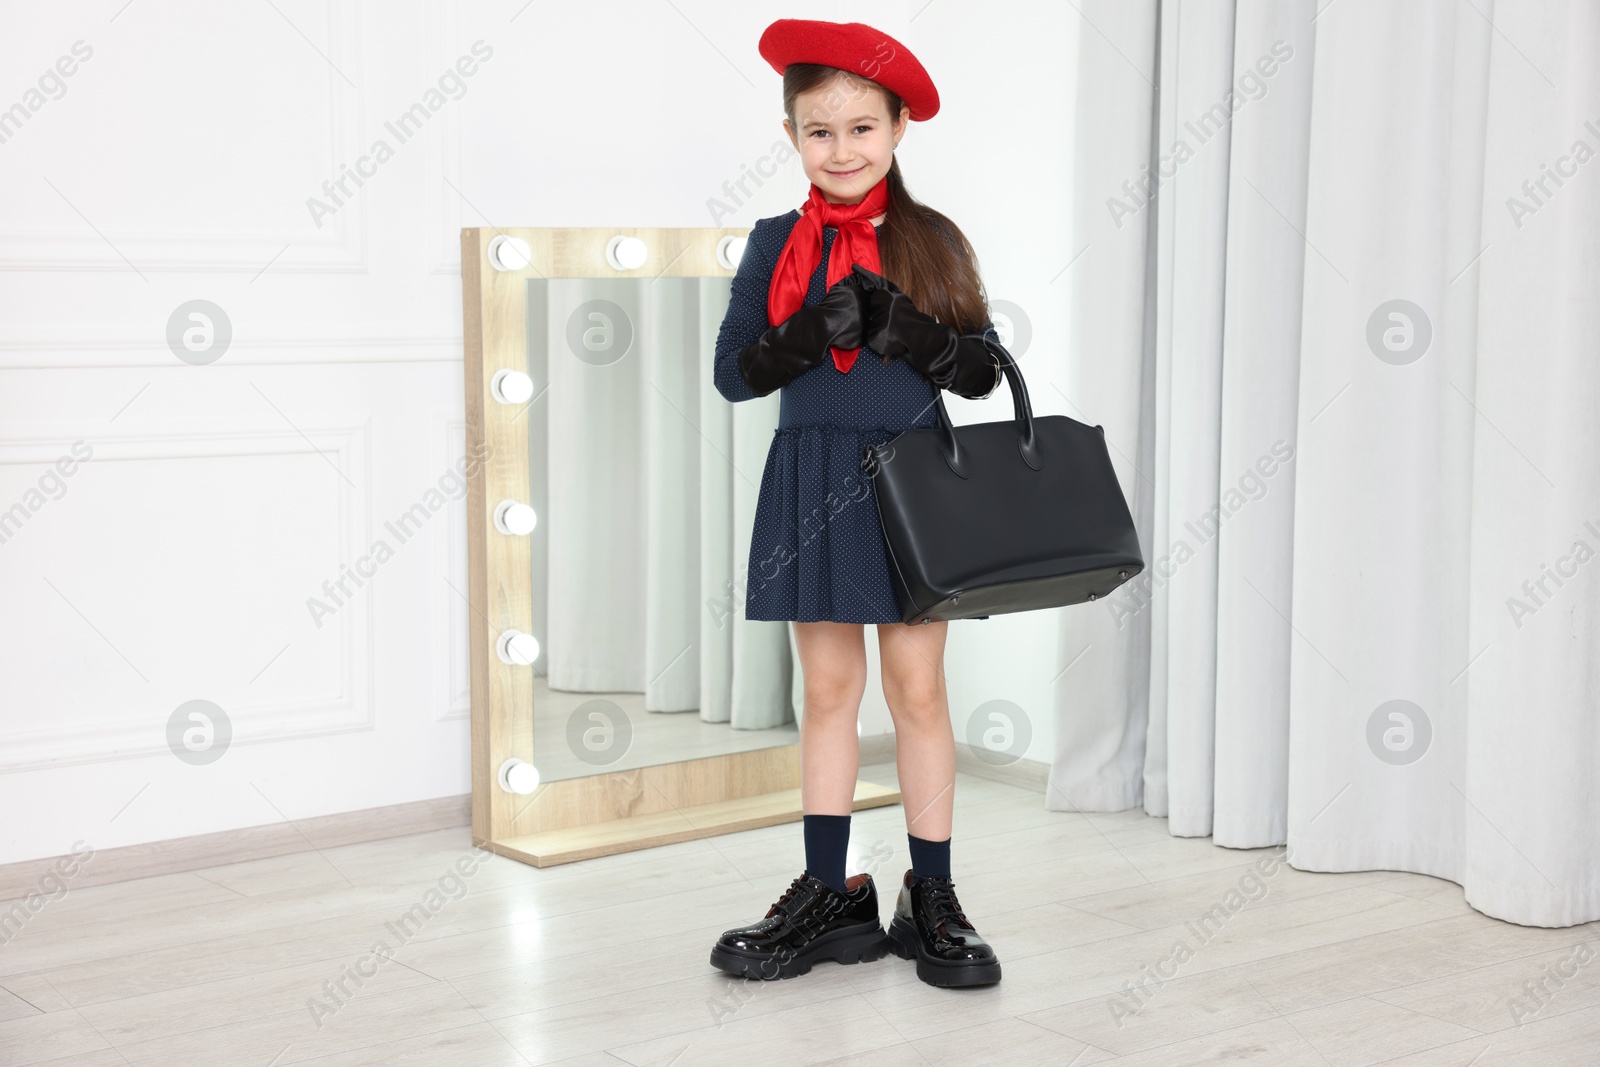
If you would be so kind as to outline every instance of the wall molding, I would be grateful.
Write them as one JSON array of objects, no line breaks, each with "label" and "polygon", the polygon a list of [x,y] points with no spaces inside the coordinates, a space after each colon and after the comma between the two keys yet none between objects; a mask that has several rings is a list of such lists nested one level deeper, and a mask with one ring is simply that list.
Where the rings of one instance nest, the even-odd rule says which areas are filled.
[{"label": "wall molding", "polygon": [[[468,554],[465,513],[464,509],[452,514],[442,536],[434,538],[432,562],[439,579],[434,585],[432,609],[434,647],[438,650],[432,669],[433,706],[439,709],[435,722],[470,721],[470,660],[469,649],[471,605],[462,602],[471,593],[465,566]],[[466,422],[452,411],[436,408],[434,412],[435,469],[454,469],[455,459],[466,457]],[[461,581],[453,581],[453,563],[456,559],[463,562]]]},{"label": "wall molding", "polygon": [[[440,332],[437,327],[397,334],[393,320],[329,332],[321,330],[282,331],[235,338],[215,367],[434,362],[460,363],[463,357],[463,336],[459,331]],[[77,326],[60,328],[13,326],[0,341],[0,370],[36,369],[169,368],[191,371],[195,369],[175,357],[160,332],[145,324],[89,331]]]},{"label": "wall molding", "polygon": [[[103,421],[29,426],[27,435],[0,436],[0,464],[49,465],[62,455],[65,442],[84,440],[94,447],[93,464],[252,456],[328,456],[356,488],[340,483],[338,514],[332,517],[342,559],[356,559],[371,545],[371,481],[367,469],[369,421],[364,412],[341,421],[309,420],[296,429],[243,429],[211,423],[181,427],[169,423],[148,433],[106,432]],[[374,726],[373,632],[365,602],[357,599],[339,613],[339,693],[274,705],[227,707],[236,745],[372,730]],[[132,717],[87,729],[81,724],[0,734],[0,774],[149,756],[168,756],[164,715],[158,724]],[[14,536],[26,537],[29,529],[24,525]]]},{"label": "wall molding", "polygon": [[[462,186],[461,124],[457,120],[458,107],[448,105],[437,117],[437,123],[429,123],[423,199],[430,207],[430,218],[425,237],[429,258],[433,263],[430,274],[461,277],[461,249],[460,232],[464,222],[460,195],[456,190]],[[459,56],[467,53],[471,45],[463,48],[458,7],[454,4],[440,4],[431,9],[430,36],[436,48],[433,60],[435,69],[451,68]]]},{"label": "wall molding", "polygon": [[[84,225],[75,211],[62,205],[63,230],[11,229],[0,231],[0,271],[223,272],[258,273],[269,266],[273,272],[367,273],[366,198],[357,197],[355,203],[339,210],[327,232],[316,230],[275,233],[195,233],[169,236],[141,228],[100,232]],[[361,91],[330,72],[327,78],[327,141],[321,181],[340,174],[344,165],[359,154],[367,136],[363,128],[364,103]],[[359,5],[352,0],[329,0],[325,9],[326,50],[332,62],[362,84],[362,37]],[[77,186],[63,177],[64,193],[70,196]],[[98,174],[82,174],[90,184],[105,180]],[[304,195],[321,192],[318,186],[311,185]]]}]

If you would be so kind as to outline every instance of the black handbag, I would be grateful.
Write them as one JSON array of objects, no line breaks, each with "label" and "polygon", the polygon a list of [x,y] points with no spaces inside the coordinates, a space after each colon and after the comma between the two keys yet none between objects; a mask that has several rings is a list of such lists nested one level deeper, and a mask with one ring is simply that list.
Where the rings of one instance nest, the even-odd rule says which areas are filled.
[{"label": "black handbag", "polygon": [[1071,605],[1103,597],[1144,569],[1134,523],[1109,457],[1102,426],[1090,426],[1061,414],[1034,418],[1025,385],[1009,352],[990,341],[1012,391],[1015,419],[953,427],[940,394],[936,399],[938,426],[912,429],[864,450],[861,465],[872,478],[891,571],[906,624],[969,618]]}]

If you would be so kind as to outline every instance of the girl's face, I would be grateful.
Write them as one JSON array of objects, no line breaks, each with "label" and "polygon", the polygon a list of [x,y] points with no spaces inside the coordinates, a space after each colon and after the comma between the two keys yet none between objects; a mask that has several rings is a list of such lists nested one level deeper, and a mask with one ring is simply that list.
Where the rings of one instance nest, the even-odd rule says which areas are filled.
[{"label": "girl's face", "polygon": [[819,187],[827,200],[837,203],[857,203],[889,172],[894,148],[904,133],[909,109],[903,108],[898,120],[891,123],[883,90],[840,74],[832,83],[796,97],[795,109],[798,132],[787,118],[783,126],[799,153],[806,176]]}]

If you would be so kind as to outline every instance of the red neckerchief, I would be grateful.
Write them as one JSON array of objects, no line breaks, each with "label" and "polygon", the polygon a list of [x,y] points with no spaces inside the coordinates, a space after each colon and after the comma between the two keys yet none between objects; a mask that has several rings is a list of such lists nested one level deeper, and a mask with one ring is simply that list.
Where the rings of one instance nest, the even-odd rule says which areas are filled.
[{"label": "red neckerchief", "polygon": [[[830,203],[816,184],[811,184],[809,197],[778,258],[768,293],[769,326],[780,324],[803,305],[811,277],[822,257],[823,226],[833,226],[837,230],[825,279],[829,288],[859,263],[873,272],[881,272],[877,234],[870,220],[885,212],[888,200],[887,174],[857,204]],[[833,362],[841,373],[849,372],[860,350],[831,346]]]}]

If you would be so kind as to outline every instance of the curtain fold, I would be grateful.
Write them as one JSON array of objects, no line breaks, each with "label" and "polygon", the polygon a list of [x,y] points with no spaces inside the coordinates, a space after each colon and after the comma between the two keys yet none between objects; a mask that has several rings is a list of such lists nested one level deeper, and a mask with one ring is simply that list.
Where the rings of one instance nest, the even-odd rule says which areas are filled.
[{"label": "curtain fold", "polygon": [[1291,864],[1307,870],[1407,869],[1457,881],[1479,911],[1524,925],[1567,926],[1600,918],[1600,838],[1590,827],[1600,799],[1600,677],[1594,669],[1600,579],[1584,566],[1600,542],[1600,474],[1595,463],[1600,369],[1592,355],[1600,210],[1600,81],[1581,43],[1600,41],[1600,12],[1587,4],[1282,3],[1084,3],[1077,91],[1071,334],[1070,394],[1104,426],[1146,550],[1147,572],[1096,608],[1062,613],[1061,666],[1090,650],[1061,681],[1048,808],[1117,810],[1141,804],[1178,834],[1237,848],[1289,843]]},{"label": "curtain fold", "polygon": [[1284,550],[1293,540],[1300,373],[1299,360],[1306,247],[1303,239],[1309,180],[1309,122],[1316,48],[1309,4],[1247,5],[1247,17],[1235,23],[1235,70],[1252,70],[1262,89],[1247,82],[1248,115],[1229,124],[1227,273],[1223,296],[1223,347],[1216,500],[1226,533],[1217,536],[1215,738],[1212,832],[1219,843],[1235,847],[1256,847],[1285,842],[1289,762],[1289,718],[1285,713],[1294,631],[1285,623],[1292,603],[1293,553]]},{"label": "curtain fold", "polygon": [[[1170,86],[1155,117],[1161,146],[1185,145],[1194,155],[1171,151],[1172,181],[1157,191],[1152,221],[1157,225],[1155,307],[1169,311],[1157,316],[1155,343],[1156,408],[1154,472],[1159,487],[1153,536],[1157,545],[1185,545],[1184,560],[1177,562],[1151,617],[1161,638],[1155,643],[1153,667],[1168,676],[1162,708],[1167,744],[1167,812],[1174,835],[1207,834],[1212,826],[1217,652],[1217,475],[1220,444],[1224,282],[1227,258],[1231,110],[1217,103],[1227,100],[1233,75],[1233,4],[1209,3],[1201,7],[1162,6],[1158,37],[1172,46],[1160,49],[1160,86]],[[1160,180],[1163,168],[1158,155],[1156,177]]]}]

